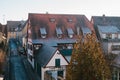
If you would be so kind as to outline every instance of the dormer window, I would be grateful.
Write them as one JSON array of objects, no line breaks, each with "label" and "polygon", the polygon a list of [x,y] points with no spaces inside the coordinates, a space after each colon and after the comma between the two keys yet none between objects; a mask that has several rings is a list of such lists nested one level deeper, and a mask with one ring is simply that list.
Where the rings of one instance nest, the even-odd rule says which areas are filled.
[{"label": "dormer window", "polygon": [[108,39],[112,39],[112,34],[106,34],[106,38]]},{"label": "dormer window", "polygon": [[74,21],[70,18],[66,20],[69,22],[71,22]]},{"label": "dormer window", "polygon": [[61,28],[56,28],[56,33],[58,38],[62,38],[62,33],[63,35]]},{"label": "dormer window", "polygon": [[115,34],[114,35],[115,39],[118,39],[118,33],[117,33]]},{"label": "dormer window", "polygon": [[46,29],[44,28],[40,28],[41,37],[44,38],[46,38],[47,34]]},{"label": "dormer window", "polygon": [[74,32],[73,32],[72,28],[68,28],[67,30],[69,38],[73,38],[73,36]]},{"label": "dormer window", "polygon": [[55,18],[50,18],[50,22],[55,22]]},{"label": "dormer window", "polygon": [[81,27],[82,31],[82,33],[83,35],[90,34],[92,33],[90,29],[87,27]]}]

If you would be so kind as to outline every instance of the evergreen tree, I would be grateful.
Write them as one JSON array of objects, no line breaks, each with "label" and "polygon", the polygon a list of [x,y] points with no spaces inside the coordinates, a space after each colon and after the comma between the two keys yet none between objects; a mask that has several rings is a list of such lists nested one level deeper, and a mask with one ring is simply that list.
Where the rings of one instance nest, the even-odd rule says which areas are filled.
[{"label": "evergreen tree", "polygon": [[95,34],[87,34],[84,38],[80,37],[78,41],[76,42],[78,43],[75,43],[71,58],[70,64],[67,67],[67,71],[66,80],[105,80],[111,78],[110,68],[109,67],[106,61],[102,52],[102,50],[99,43],[96,39],[94,35]]}]

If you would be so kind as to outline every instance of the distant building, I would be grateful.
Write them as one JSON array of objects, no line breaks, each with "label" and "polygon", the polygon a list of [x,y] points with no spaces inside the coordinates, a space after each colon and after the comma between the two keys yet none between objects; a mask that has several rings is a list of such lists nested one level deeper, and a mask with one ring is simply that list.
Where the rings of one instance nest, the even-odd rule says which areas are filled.
[{"label": "distant building", "polygon": [[7,21],[7,41],[11,38],[17,38],[21,39],[22,35],[22,29],[25,22],[26,21]]},{"label": "distant building", "polygon": [[103,47],[103,48],[105,52],[106,53],[110,53],[119,54],[120,52],[120,30],[115,26],[98,26],[98,32],[99,32]]},{"label": "distant building", "polygon": [[113,77],[112,75],[113,80],[119,80],[120,78],[120,69],[119,71],[120,67],[120,62],[119,64],[120,56],[120,17],[107,16],[103,15],[104,16],[92,16],[91,21],[93,23],[97,37],[101,43],[102,45],[103,51],[104,49],[105,54],[117,54],[117,58],[116,56],[115,60],[113,60],[113,64],[110,66],[113,66]]},{"label": "distant building", "polygon": [[103,51],[104,49],[105,53],[113,53],[117,54],[120,53],[120,25],[119,20],[120,22],[120,17],[113,17],[102,15],[104,16],[93,16],[91,20],[91,21],[94,25],[94,27],[96,32],[97,38],[98,36],[99,41],[101,41],[103,45],[102,44],[103,47]]},{"label": "distant building", "polygon": [[120,28],[120,17],[118,16],[108,16],[102,15],[104,16],[92,16],[91,21],[94,25],[95,26],[99,25],[102,26],[115,26],[119,28]]},{"label": "distant building", "polygon": [[[61,73],[62,75],[62,77],[65,78],[66,66],[67,66],[69,61],[70,61],[71,56],[74,43],[75,43],[78,38],[78,35],[87,35],[85,34],[94,32],[94,30],[93,26],[90,22],[86,17],[85,15],[79,15],[61,14],[43,14],[29,13],[27,22],[26,23],[22,31],[24,34],[23,43],[24,41],[23,45],[25,45],[27,50],[27,57],[32,66],[35,70],[40,76],[42,80],[44,80],[44,75],[47,71],[47,74],[50,73],[49,75],[55,76],[54,75],[53,71],[55,71],[56,79]],[[55,65],[59,65],[59,67],[57,66]],[[27,32],[26,30],[27,28]]]}]

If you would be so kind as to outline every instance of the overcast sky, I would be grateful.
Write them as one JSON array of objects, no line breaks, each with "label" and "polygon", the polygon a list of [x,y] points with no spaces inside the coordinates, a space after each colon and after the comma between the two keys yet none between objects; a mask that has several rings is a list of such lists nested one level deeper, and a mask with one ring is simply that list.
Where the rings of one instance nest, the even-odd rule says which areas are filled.
[{"label": "overcast sky", "polygon": [[107,16],[120,16],[120,0],[0,0],[0,23],[6,23],[7,20],[27,20],[28,16],[28,13],[45,13],[47,12],[51,14],[83,14],[87,16],[89,20],[91,17],[92,16],[100,16],[104,14]]}]

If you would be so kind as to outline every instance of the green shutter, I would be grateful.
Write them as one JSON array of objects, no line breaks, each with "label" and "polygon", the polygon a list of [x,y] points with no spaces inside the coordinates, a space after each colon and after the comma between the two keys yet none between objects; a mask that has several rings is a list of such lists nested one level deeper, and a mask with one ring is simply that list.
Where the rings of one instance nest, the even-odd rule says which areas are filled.
[{"label": "green shutter", "polygon": [[60,59],[55,59],[55,65],[56,67],[60,67]]}]

